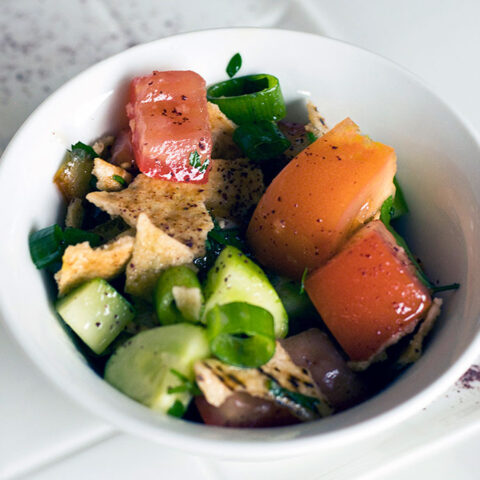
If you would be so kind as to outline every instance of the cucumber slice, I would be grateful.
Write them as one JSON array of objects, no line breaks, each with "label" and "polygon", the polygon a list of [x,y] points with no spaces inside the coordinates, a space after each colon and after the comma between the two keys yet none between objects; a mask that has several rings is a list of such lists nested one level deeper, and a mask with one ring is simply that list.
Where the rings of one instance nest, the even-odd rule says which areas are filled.
[{"label": "cucumber slice", "polygon": [[105,372],[105,380],[113,386],[135,400],[157,411],[167,412],[178,401],[186,407],[191,398],[191,393],[186,391],[167,392],[172,388],[176,390],[183,385],[176,371],[193,381],[194,377],[193,365],[197,361],[209,356],[210,354],[206,333],[204,328],[185,323],[179,323],[174,325],[158,327],[138,334],[121,346],[117,350],[107,362]]},{"label": "cucumber slice", "polygon": [[101,354],[125,327],[127,323],[133,319],[135,315],[133,307],[108,283],[100,278],[88,281],[61,299],[56,304],[56,310],[65,322],[96,354]]},{"label": "cucumber slice", "polygon": [[203,318],[204,320],[208,312],[213,306],[234,302],[244,302],[264,308],[271,313],[274,319],[275,337],[281,338],[286,336],[288,328],[288,317],[285,309],[278,295],[265,274],[263,270],[238,249],[232,246],[227,246],[220,254],[212,267],[208,272],[205,290],[206,303]]}]

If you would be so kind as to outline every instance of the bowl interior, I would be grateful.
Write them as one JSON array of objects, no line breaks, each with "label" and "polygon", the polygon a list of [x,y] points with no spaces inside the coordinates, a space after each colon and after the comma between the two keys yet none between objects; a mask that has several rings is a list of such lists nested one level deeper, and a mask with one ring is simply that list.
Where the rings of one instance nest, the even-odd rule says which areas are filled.
[{"label": "bowl interior", "polygon": [[[192,451],[232,457],[260,457],[303,453],[314,448],[332,447],[386,427],[419,409],[453,381],[473,361],[478,345],[480,302],[480,265],[478,247],[480,243],[480,191],[479,146],[473,135],[450,109],[415,78],[388,61],[355,47],[313,35],[276,30],[232,29],[201,32],[173,37],[134,48],[103,62],[81,74],[49,98],[29,119],[11,142],[0,164],[0,213],[3,235],[0,257],[0,305],[6,322],[26,351],[46,374],[70,395],[98,414],[133,432]],[[251,431],[226,430],[191,424],[156,414],[116,392],[90,370],[54,316],[43,276],[36,271],[29,257],[27,241],[29,232],[57,221],[61,200],[51,180],[68,146],[79,140],[88,142],[125,124],[124,108],[129,80],[134,76],[157,70],[190,69],[198,72],[210,83],[224,79],[227,61],[238,50],[243,56],[242,74],[264,72],[278,76],[293,117],[301,115],[305,98],[311,96],[331,126],[348,115],[372,138],[395,147],[398,157],[398,175],[411,210],[403,226],[411,248],[420,256],[430,277],[442,283],[460,282],[462,286],[458,293],[446,295],[445,309],[423,357],[386,390],[360,406],[322,421],[286,428]]]}]

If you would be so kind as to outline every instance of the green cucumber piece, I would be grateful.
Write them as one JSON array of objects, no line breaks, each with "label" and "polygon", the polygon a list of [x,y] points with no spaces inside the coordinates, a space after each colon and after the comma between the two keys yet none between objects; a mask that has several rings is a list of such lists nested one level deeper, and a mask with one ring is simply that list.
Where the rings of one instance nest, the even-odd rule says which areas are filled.
[{"label": "green cucumber piece", "polygon": [[100,278],[90,280],[56,302],[56,310],[65,322],[96,354],[101,354],[135,316],[134,310],[128,301],[124,298],[107,282]]},{"label": "green cucumber piece", "polygon": [[285,309],[277,293],[261,268],[234,246],[226,246],[217,259],[207,275],[205,294],[206,301],[203,318],[205,320],[209,310],[215,306],[235,302],[243,302],[263,308],[270,312],[274,319],[275,338],[282,338],[286,336],[288,328],[288,317]]},{"label": "green cucumber piece", "polygon": [[185,323],[159,327],[139,333],[118,348],[106,364],[105,373],[105,380],[113,386],[133,399],[155,410],[167,413],[178,400],[186,407],[191,399],[191,392],[178,387],[182,387],[182,375],[193,382],[194,378],[193,366],[195,362],[209,356],[210,352],[206,332],[204,328]]}]

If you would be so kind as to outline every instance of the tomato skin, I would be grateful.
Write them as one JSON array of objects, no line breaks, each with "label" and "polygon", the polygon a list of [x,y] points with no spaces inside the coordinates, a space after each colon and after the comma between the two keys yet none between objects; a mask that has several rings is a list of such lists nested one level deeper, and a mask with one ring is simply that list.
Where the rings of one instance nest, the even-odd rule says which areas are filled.
[{"label": "tomato skin", "polygon": [[141,172],[151,177],[180,182],[207,183],[209,168],[199,168],[190,165],[190,155],[196,151],[200,156],[201,165],[211,156],[212,142],[208,118],[205,80],[193,71],[168,71],[162,72],[154,71],[151,75],[133,78],[130,85],[129,100],[126,110],[132,135],[131,136],[136,164]]},{"label": "tomato skin", "polygon": [[396,170],[396,157],[393,148],[371,140],[360,134],[358,126],[347,118],[302,151],[276,176],[261,199],[251,219],[247,232],[247,239],[256,258],[265,266],[285,276],[300,279],[306,267],[310,270],[320,266],[332,257],[358,227],[372,217],[385,200],[394,192],[393,178]]},{"label": "tomato skin", "polygon": [[374,220],[355,234],[339,253],[326,264],[308,275],[305,282],[305,289],[329,330],[351,359],[357,362],[369,361],[388,346],[392,345],[405,335],[412,332],[419,321],[425,315],[431,304],[431,297],[427,287],[420,282],[406,254],[396,243],[394,238],[380,220]]}]

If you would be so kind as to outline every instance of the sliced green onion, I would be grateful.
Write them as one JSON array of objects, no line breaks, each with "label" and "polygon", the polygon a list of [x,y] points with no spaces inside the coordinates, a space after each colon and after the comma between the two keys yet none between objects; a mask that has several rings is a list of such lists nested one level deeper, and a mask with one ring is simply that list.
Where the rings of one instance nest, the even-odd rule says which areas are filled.
[{"label": "sliced green onion", "polygon": [[63,231],[59,225],[55,224],[33,233],[29,237],[29,247],[32,260],[38,269],[50,267],[61,259],[65,250],[66,246],[88,241],[93,248],[101,244],[101,238],[99,235],[79,229],[68,227]]},{"label": "sliced green onion", "polygon": [[240,148],[249,159],[257,161],[265,161],[277,157],[281,154],[291,145],[276,124],[272,122],[265,121],[256,123],[242,125],[237,128],[233,135],[233,139]]},{"label": "sliced green onion", "polygon": [[101,239],[100,235],[80,229],[69,227],[65,228],[63,235],[65,245],[73,245],[87,241],[91,247],[98,247],[101,243]]},{"label": "sliced green onion", "polygon": [[260,307],[243,302],[233,302],[227,304],[214,306],[207,314],[207,333],[213,354],[225,363],[240,367],[251,368],[258,367],[268,362],[275,352],[274,322],[271,313]]},{"label": "sliced green onion", "polygon": [[262,121],[277,121],[283,118],[286,114],[286,109],[278,78],[267,74],[258,74],[240,77],[221,82],[210,86],[207,90],[207,99],[211,102],[217,104],[222,112],[230,119],[238,125]]},{"label": "sliced green onion", "polygon": [[242,58],[240,54],[236,53],[237,54],[233,55],[228,64],[226,68],[226,72],[230,78],[231,78],[238,72],[242,65]]},{"label": "sliced green onion", "polygon": [[172,406],[171,406],[167,412],[168,415],[179,418],[183,417],[186,411],[186,408],[180,400],[175,400],[175,401]]},{"label": "sliced green onion", "polygon": [[[186,321],[195,322],[199,321],[200,316],[204,301],[200,283],[195,272],[183,264],[182,266],[171,267],[163,272],[158,279],[154,294],[154,304],[159,322],[163,325],[169,325]],[[183,287],[194,290],[191,294],[195,294],[193,299],[194,305],[184,305],[180,306],[176,304],[174,294],[174,287]]]},{"label": "sliced green onion", "polygon": [[31,258],[37,269],[43,269],[61,259],[64,250],[63,241],[63,233],[61,228],[56,224],[32,233],[29,237],[29,247]]}]

